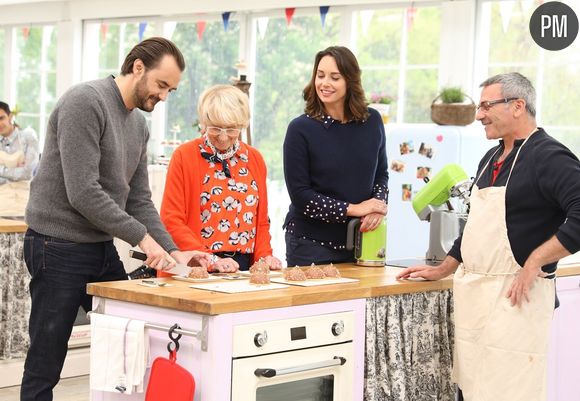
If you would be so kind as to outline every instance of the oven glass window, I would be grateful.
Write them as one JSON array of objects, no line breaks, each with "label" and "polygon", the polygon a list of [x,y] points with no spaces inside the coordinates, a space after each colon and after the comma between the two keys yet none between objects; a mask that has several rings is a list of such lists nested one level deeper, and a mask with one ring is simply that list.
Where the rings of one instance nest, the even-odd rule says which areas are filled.
[{"label": "oven glass window", "polygon": [[334,383],[334,375],[325,376],[293,381],[257,388],[256,401],[331,401],[335,398],[333,397]]}]

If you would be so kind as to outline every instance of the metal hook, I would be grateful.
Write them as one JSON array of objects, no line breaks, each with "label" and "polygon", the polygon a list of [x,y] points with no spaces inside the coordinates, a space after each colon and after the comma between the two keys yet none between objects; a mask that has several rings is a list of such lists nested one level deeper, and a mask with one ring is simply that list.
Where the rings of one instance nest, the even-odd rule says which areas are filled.
[{"label": "metal hook", "polygon": [[167,348],[170,354],[176,353],[179,349],[179,340],[182,336],[182,334],[176,333],[175,332],[176,329],[181,329],[181,328],[176,322],[168,331],[168,335],[172,342],[168,342]]}]

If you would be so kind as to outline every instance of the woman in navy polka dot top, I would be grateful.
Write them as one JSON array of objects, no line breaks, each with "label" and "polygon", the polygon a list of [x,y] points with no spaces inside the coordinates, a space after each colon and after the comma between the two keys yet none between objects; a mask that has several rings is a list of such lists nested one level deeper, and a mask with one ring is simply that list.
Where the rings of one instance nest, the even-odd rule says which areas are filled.
[{"label": "woman in navy polka dot top", "polygon": [[361,231],[370,231],[377,228],[387,212],[388,190],[388,166],[386,154],[384,125],[378,112],[368,108],[361,82],[361,73],[356,59],[350,50],[344,47],[330,47],[316,54],[313,72],[310,82],[303,91],[306,103],[305,114],[296,118],[289,124],[284,144],[284,168],[286,184],[292,201],[285,221],[287,262],[289,266],[354,261],[353,253],[345,249],[347,223],[350,217],[361,217]]}]

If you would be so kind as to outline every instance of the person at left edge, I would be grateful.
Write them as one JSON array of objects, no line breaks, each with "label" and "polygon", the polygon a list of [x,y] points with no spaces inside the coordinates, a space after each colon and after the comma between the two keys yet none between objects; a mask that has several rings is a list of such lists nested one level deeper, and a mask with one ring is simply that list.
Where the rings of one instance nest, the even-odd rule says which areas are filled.
[{"label": "person at left edge", "polygon": [[152,111],[159,100],[165,101],[170,92],[176,89],[185,66],[182,54],[172,42],[163,38],[150,38],[136,45],[125,58],[120,75],[80,84],[70,89],[61,97],[49,119],[42,158],[38,171],[31,184],[30,198],[26,211],[26,222],[29,228],[25,235],[24,254],[27,267],[31,275],[30,290],[32,304],[29,324],[30,346],[26,359],[21,389],[21,401],[52,401],[52,389],[58,382],[67,351],[67,343],[80,305],[87,311],[91,309],[91,297],[86,294],[86,283],[127,279],[127,275],[113,243],[115,236],[141,248],[147,256],[146,264],[157,269],[173,267],[176,262],[187,263],[194,257],[202,265],[209,263],[209,255],[192,251],[180,252],[163,226],[151,200],[147,170],[147,143],[149,134],[145,118],[137,109]]},{"label": "person at left edge", "polygon": [[30,180],[38,163],[38,142],[35,131],[31,128],[21,128],[14,120],[14,114],[7,103],[0,101],[0,185],[9,182],[23,181]]},{"label": "person at left edge", "polygon": [[23,216],[29,194],[29,182],[38,163],[39,154],[36,134],[32,128],[21,128],[14,120],[14,113],[6,102],[0,102],[0,216],[6,216],[19,217]]}]

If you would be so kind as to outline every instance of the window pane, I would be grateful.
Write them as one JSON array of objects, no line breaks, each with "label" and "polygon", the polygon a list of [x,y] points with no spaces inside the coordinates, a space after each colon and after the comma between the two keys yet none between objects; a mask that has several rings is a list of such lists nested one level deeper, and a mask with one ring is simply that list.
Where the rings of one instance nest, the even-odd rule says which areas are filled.
[{"label": "window pane", "polygon": [[431,123],[430,112],[430,106],[437,92],[438,78],[438,69],[418,69],[416,70],[408,70],[406,78],[405,99],[405,122],[410,123]]},{"label": "window pane", "polygon": [[430,64],[439,65],[439,53],[441,22],[440,7],[418,7],[415,12],[415,16],[413,22],[408,31],[408,43],[407,52],[408,64]]},{"label": "window pane", "polygon": [[167,114],[165,134],[167,145],[164,150],[165,156],[169,157],[177,143],[189,140],[199,135],[197,124],[197,107],[199,95],[210,86],[217,84],[230,84],[229,78],[238,74],[235,65],[239,59],[239,22],[233,19],[230,20],[228,30],[224,30],[221,19],[205,23],[206,27],[201,40],[198,39],[197,23],[192,22],[178,23],[173,34],[172,39],[182,52],[186,63],[186,68],[182,75],[178,90],[171,94],[167,102]]},{"label": "window pane", "polygon": [[401,37],[403,26],[403,11],[399,9],[374,10],[373,16],[368,27],[363,27],[364,21],[361,21],[362,15],[369,11],[358,12],[354,13],[356,23],[356,40],[357,58],[360,65],[365,67],[372,66],[399,65],[400,60],[400,55]]},{"label": "window pane", "polygon": [[40,94],[41,88],[39,84],[40,80],[40,72],[36,72],[22,71],[18,76],[16,87],[17,99],[16,103],[19,105],[21,113],[39,113],[40,109]]},{"label": "window pane", "polygon": [[35,116],[24,115],[24,113],[20,114],[19,114],[15,120],[20,127],[25,128],[29,127],[34,129],[34,130],[37,134],[38,137],[39,133],[39,117]]},{"label": "window pane", "polygon": [[514,4],[508,27],[505,31],[500,12],[500,2],[493,2],[484,6],[491,6],[490,40],[489,59],[490,63],[499,62],[510,62],[514,63],[531,62],[537,60],[539,48],[533,40],[529,32],[529,19],[535,7],[531,7],[525,14],[522,9],[522,2],[508,2],[505,4]]}]

